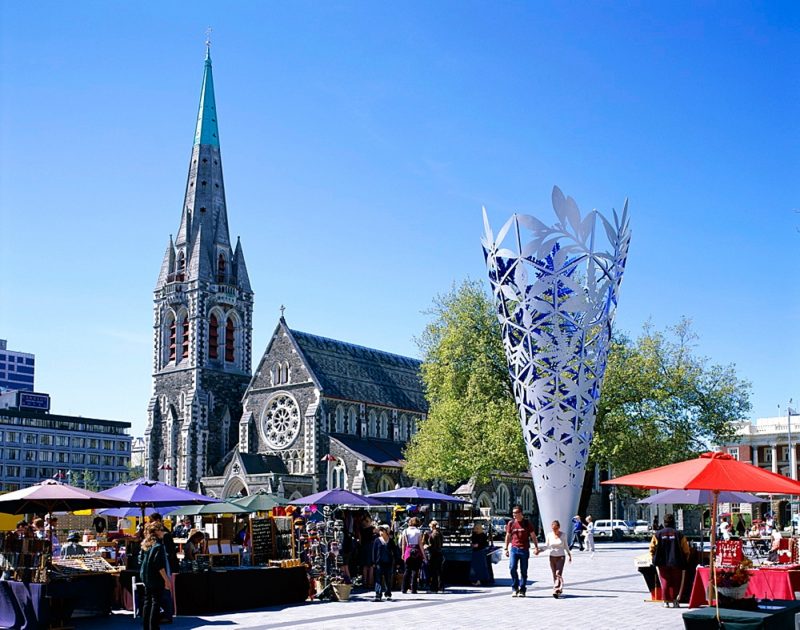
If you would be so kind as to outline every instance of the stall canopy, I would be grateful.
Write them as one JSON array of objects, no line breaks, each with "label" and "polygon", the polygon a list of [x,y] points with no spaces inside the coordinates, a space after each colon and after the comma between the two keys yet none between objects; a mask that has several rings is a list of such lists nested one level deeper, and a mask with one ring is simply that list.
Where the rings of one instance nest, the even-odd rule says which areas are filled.
[{"label": "stall canopy", "polygon": [[391,503],[399,501],[404,501],[414,503],[465,503],[464,499],[418,487],[407,487],[371,494],[367,497],[377,499],[384,503]]},{"label": "stall canopy", "polygon": [[172,486],[162,482],[140,478],[133,481],[127,482],[104,491],[99,494],[105,497],[123,501],[126,505],[139,507],[143,518],[147,507],[164,507],[215,503],[219,500]]},{"label": "stall canopy", "polygon": [[[665,490],[654,495],[645,498],[638,501],[641,504],[676,504],[699,505],[711,504],[713,501],[713,492],[709,490],[690,490],[674,489],[672,490]],[[717,501],[724,503],[759,503],[767,500],[763,498],[749,493],[743,492],[722,491],[718,495]]]},{"label": "stall canopy", "polygon": [[[121,518],[134,517],[141,516],[141,509],[135,506],[133,507],[114,508],[99,510],[98,513],[103,516],[109,516]],[[149,516],[156,512],[163,514],[168,513],[175,509],[172,505],[167,507],[149,507],[145,508],[145,516]]]},{"label": "stall canopy", "polygon": [[40,513],[63,511],[69,512],[77,510],[125,506],[125,501],[79,488],[50,479],[20,490],[10,492],[0,496],[0,512],[11,514]]},{"label": "stall canopy", "polygon": [[289,501],[293,505],[335,505],[358,506],[366,507],[373,506],[382,506],[386,504],[383,501],[354,493],[350,491],[342,489],[331,489]]},{"label": "stall canopy", "polygon": [[172,510],[168,515],[181,515],[185,516],[198,515],[238,514],[251,512],[252,511],[228,501],[222,501],[220,502],[201,505],[193,505],[177,507]]},{"label": "stall canopy", "polygon": [[289,501],[261,490],[253,494],[234,499],[229,499],[230,502],[253,512],[262,512],[271,510],[276,507],[280,506],[287,505]]}]

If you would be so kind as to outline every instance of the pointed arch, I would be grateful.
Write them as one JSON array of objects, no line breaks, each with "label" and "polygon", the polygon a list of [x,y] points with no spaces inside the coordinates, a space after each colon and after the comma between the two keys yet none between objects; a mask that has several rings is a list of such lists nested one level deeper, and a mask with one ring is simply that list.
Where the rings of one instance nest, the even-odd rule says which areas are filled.
[{"label": "pointed arch", "polygon": [[401,442],[406,442],[409,436],[408,433],[408,419],[406,415],[402,414],[399,421],[399,438]]},{"label": "pointed arch", "polygon": [[388,439],[389,435],[388,431],[389,429],[388,425],[389,423],[388,418],[388,414],[384,411],[380,413],[379,424],[379,437],[384,439]]},{"label": "pointed arch", "polygon": [[348,410],[347,433],[353,435],[357,435],[357,412],[355,406],[351,405]]},{"label": "pointed arch", "polygon": [[533,510],[534,500],[534,495],[533,491],[531,487],[527,485],[522,487],[521,496],[521,504],[524,514],[532,514]]},{"label": "pointed arch", "polygon": [[395,489],[395,481],[388,475],[383,475],[380,479],[377,486],[377,492],[381,492],[393,490]]},{"label": "pointed arch", "polygon": [[376,437],[377,433],[377,415],[375,411],[371,410],[368,415],[368,437]]},{"label": "pointed arch", "polygon": [[217,283],[223,283],[226,281],[227,263],[224,253],[220,253],[217,260]]},{"label": "pointed arch", "polygon": [[496,508],[498,513],[507,513],[510,509],[510,494],[508,488],[504,483],[500,483],[497,487],[496,494],[497,499]]},{"label": "pointed arch", "polygon": [[219,356],[219,319],[216,313],[212,312],[209,318],[208,350],[208,359],[217,360]]},{"label": "pointed arch", "polygon": [[176,271],[175,280],[181,282],[184,280],[185,274],[186,260],[185,253],[182,248],[178,253],[178,257],[176,263]]},{"label": "pointed arch", "polygon": [[335,416],[334,433],[344,433],[345,429],[345,414],[343,406],[340,403],[335,410]]},{"label": "pointed arch", "polygon": [[235,349],[236,343],[235,339],[237,328],[232,315],[229,315],[226,322],[225,335],[225,361],[231,363],[235,362]]},{"label": "pointed arch", "polygon": [[180,316],[180,360],[188,359],[189,355],[189,347],[190,325],[188,313],[184,311]]},{"label": "pointed arch", "polygon": [[176,359],[177,349],[177,324],[175,312],[170,308],[165,315],[164,326],[164,339],[165,351],[163,355],[164,363],[174,363]]}]

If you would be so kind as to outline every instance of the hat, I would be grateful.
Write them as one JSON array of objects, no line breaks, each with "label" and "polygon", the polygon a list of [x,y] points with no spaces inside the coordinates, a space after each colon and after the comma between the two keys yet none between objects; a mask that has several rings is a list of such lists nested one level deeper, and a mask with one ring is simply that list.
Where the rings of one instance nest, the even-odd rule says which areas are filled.
[{"label": "hat", "polygon": [[80,536],[77,532],[74,532],[69,535],[67,539],[68,542],[79,542],[81,537]]},{"label": "hat", "polygon": [[379,528],[388,532],[389,530],[390,532],[390,526],[387,524],[383,524],[379,526]]}]

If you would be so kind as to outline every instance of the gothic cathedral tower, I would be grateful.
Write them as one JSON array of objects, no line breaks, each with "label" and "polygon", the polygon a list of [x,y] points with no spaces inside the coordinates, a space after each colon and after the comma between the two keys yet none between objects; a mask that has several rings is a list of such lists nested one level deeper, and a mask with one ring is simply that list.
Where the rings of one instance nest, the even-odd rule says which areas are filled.
[{"label": "gothic cathedral tower", "polygon": [[250,379],[253,297],[240,241],[232,248],[229,236],[210,53],[207,49],[196,130],[180,224],[175,241],[170,237],[154,293],[154,390],[148,409],[148,422],[145,434],[145,476],[197,491],[201,477],[235,445],[242,408],[241,399]]}]

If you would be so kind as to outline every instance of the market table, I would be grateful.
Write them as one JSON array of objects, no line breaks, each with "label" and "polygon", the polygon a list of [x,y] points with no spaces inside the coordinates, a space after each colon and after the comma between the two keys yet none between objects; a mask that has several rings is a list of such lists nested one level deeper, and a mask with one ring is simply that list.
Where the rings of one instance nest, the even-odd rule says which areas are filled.
[{"label": "market table", "polygon": [[[744,597],[755,597],[761,599],[795,600],[795,591],[800,591],[800,571],[796,568],[785,568],[777,565],[773,568],[762,567],[757,569],[749,570],[750,578],[746,592]],[[689,608],[696,608],[709,603],[706,598],[706,592],[710,577],[710,569],[706,567],[697,567],[689,601]]]},{"label": "market table", "polygon": [[[727,629],[732,630],[756,629],[771,630],[795,630],[795,617],[800,611],[800,602],[792,600],[764,600],[759,603],[758,609],[753,611],[719,608],[719,619],[724,622]],[[719,626],[716,619],[716,609],[712,607],[689,611],[683,614],[684,626],[686,630],[718,630]]]}]

